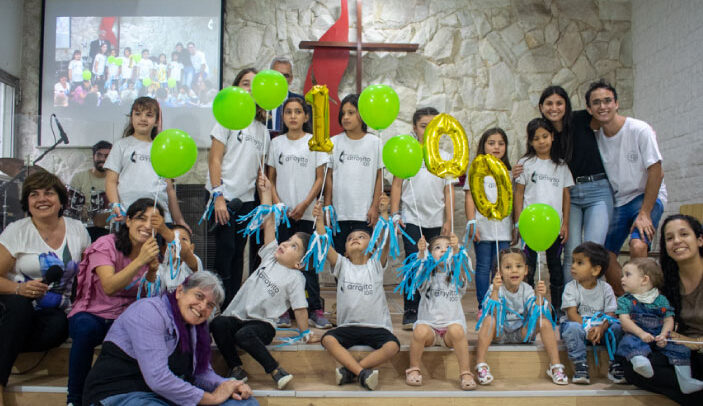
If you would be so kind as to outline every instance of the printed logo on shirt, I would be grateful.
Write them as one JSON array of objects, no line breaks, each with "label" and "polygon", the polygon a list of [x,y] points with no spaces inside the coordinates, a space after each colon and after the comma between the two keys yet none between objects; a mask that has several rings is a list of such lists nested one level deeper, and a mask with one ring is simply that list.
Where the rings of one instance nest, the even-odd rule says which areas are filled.
[{"label": "printed logo on shirt", "polygon": [[278,159],[278,163],[283,166],[284,162],[292,162],[297,164],[301,167],[307,167],[309,159],[303,156],[289,155],[285,155],[282,153],[280,153]]},{"label": "printed logo on shirt", "polygon": [[263,148],[263,144],[262,140],[259,140],[258,137],[248,134],[244,135],[242,131],[239,131],[236,138],[240,143],[249,142],[254,143],[254,147],[258,150],[262,150]]},{"label": "printed logo on shirt", "polygon": [[346,154],[345,151],[341,151],[339,158],[339,162],[343,164],[347,161],[355,161],[359,162],[363,166],[367,167],[370,165],[371,159],[370,157],[362,156],[364,155],[352,154]]},{"label": "printed logo on shirt", "polygon": [[428,292],[429,297],[434,296],[435,298],[444,297],[447,301],[452,302],[456,302],[459,300],[459,296],[455,290],[434,289],[430,289]]},{"label": "printed logo on shirt", "polygon": [[135,151],[130,155],[130,161],[134,163],[137,163],[137,161],[148,162],[150,161],[150,155],[144,154],[140,154]]},{"label": "printed logo on shirt", "polygon": [[631,150],[633,151],[627,152],[625,156],[628,162],[632,163],[636,163],[638,160],[639,156],[637,151],[635,150]]},{"label": "printed logo on shirt", "polygon": [[346,289],[353,291],[361,292],[365,295],[372,295],[373,293],[373,286],[372,284],[368,284],[351,282],[345,282]]},{"label": "printed logo on shirt", "polygon": [[581,303],[578,309],[580,314],[593,314],[597,313],[597,310],[587,304],[583,303]]},{"label": "printed logo on shirt", "polygon": [[275,297],[280,291],[279,287],[271,280],[265,271],[264,272],[265,267],[262,267],[258,273],[257,278],[263,282],[266,287],[268,293],[271,297]]},{"label": "printed logo on shirt", "polygon": [[537,172],[533,172],[531,178],[531,182],[534,183],[540,182],[544,182],[544,181],[552,183],[553,186],[558,187],[561,180],[557,177],[553,177],[548,175],[542,174],[538,174]]}]

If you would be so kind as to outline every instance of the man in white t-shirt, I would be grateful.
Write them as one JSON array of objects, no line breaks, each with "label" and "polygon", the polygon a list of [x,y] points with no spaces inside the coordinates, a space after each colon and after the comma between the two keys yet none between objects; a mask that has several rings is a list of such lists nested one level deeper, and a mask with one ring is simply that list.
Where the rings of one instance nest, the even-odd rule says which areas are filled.
[{"label": "man in white t-shirt", "polygon": [[190,54],[190,60],[196,75],[201,75],[205,80],[209,75],[209,68],[207,64],[206,58],[204,53],[196,48],[194,42],[188,42],[187,47]]},{"label": "man in white t-shirt", "polygon": [[621,269],[616,257],[628,236],[630,237],[629,248],[631,257],[646,257],[663,211],[667,196],[666,188],[663,182],[662,158],[658,148],[655,131],[646,122],[617,114],[619,106],[615,88],[603,79],[591,84],[586,94],[587,110],[600,125],[600,129],[596,134],[596,139],[606,173],[614,192],[615,207],[604,246],[610,251],[610,263],[606,277],[613,288],[616,295],[620,296],[624,293],[621,286]]}]

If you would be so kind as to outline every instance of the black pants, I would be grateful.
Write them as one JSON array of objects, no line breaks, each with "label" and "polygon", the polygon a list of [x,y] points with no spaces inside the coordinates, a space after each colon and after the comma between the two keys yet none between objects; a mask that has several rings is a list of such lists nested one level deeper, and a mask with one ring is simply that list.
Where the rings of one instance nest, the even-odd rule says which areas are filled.
[{"label": "black pants", "polygon": [[6,386],[13,366],[19,353],[26,352],[35,352],[46,351],[63,343],[68,338],[68,323],[65,313],[59,309],[49,309],[35,310],[30,300],[23,296],[13,295],[0,295],[0,385]]},{"label": "black pants", "polygon": [[[405,255],[406,258],[411,255],[418,252],[417,243],[420,237],[420,227],[413,224],[407,224],[404,230],[415,242],[415,244],[411,243],[404,235],[403,240]],[[406,294],[404,296],[404,312],[411,311],[417,312],[421,295],[416,291],[413,296],[412,300],[408,299]],[[422,227],[422,234],[428,242],[433,238],[441,234],[441,227],[429,228]]]},{"label": "black pants", "polygon": [[240,320],[235,317],[219,316],[212,321],[210,325],[210,330],[215,341],[222,355],[230,368],[243,365],[237,351],[237,347],[241,348],[252,356],[258,363],[262,365],[266,373],[270,373],[278,367],[278,363],[272,356],[266,347],[266,345],[270,344],[275,336],[275,330],[269,323],[261,321],[244,321]]},{"label": "black pants", "polygon": [[[564,289],[561,255],[562,248],[561,237],[558,237],[556,241],[546,250],[546,256],[550,279],[550,284],[551,304],[558,313],[561,307],[563,287]],[[534,279],[536,271],[537,253],[527,246],[525,246],[525,253],[527,257],[528,273],[526,280],[527,283],[534,287]]]},{"label": "black pants", "polygon": [[[673,366],[669,364],[667,357],[658,351],[654,351],[648,355],[654,371],[654,376],[651,378],[646,378],[634,371],[631,363],[625,358],[620,356],[616,356],[616,360],[623,368],[627,381],[632,384],[642,389],[661,394],[668,397],[678,403],[684,405],[694,405],[698,406],[703,404],[703,391],[699,391],[691,394],[683,394],[680,390],[675,371]],[[697,379],[703,379],[703,355],[694,351],[691,354],[691,365],[693,377]]]},{"label": "black pants", "polygon": [[[307,269],[303,269],[302,272],[305,278],[305,289],[307,294],[308,310],[310,312],[322,309],[322,305],[320,295],[319,277],[312,265],[312,261]],[[278,239],[279,243],[287,240],[293,236],[296,232],[302,232],[310,234],[313,230],[313,221],[301,220],[296,221],[292,220],[290,222],[291,227],[290,228],[283,226],[278,229]],[[303,251],[307,251],[307,247],[303,247]]]},{"label": "black pants", "polygon": [[353,231],[359,229],[364,229],[369,230],[370,228],[365,221],[339,221],[339,226],[341,231],[334,235],[333,240],[335,249],[340,255],[344,256],[346,252],[345,246],[348,235]]}]

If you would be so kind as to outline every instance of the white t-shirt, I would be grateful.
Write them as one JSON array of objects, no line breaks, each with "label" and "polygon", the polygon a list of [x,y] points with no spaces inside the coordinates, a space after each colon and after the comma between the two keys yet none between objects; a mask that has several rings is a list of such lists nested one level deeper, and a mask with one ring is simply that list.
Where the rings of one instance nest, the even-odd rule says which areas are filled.
[{"label": "white t-shirt", "polygon": [[165,221],[170,223],[171,219],[168,207],[168,199],[165,181],[160,180],[153,168],[150,161],[151,142],[142,141],[133,136],[128,136],[115,142],[103,167],[119,174],[118,187],[118,192],[120,200],[126,211],[132,203],[140,198],[149,198],[154,199],[157,192],[157,201],[165,210]]},{"label": "white t-shirt", "polygon": [[[499,297],[504,297],[506,300],[506,304],[510,310],[506,312],[504,327],[505,332],[512,332],[522,327],[527,316],[526,304],[530,298],[535,296],[534,289],[528,284],[524,282],[521,282],[516,292],[511,292],[502,285],[499,291]],[[494,286],[491,283],[485,297],[490,297]]]},{"label": "white t-shirt", "polygon": [[[216,122],[211,132],[211,137],[217,140],[225,145],[225,152],[222,160],[221,175],[224,188],[224,196],[227,201],[237,197],[244,202],[254,201],[255,184],[260,166],[260,162],[265,147],[267,152],[271,143],[267,140],[271,137],[264,124],[255,119],[250,126],[242,130],[228,130]],[[208,170],[206,189],[212,192],[212,186]]]},{"label": "white t-shirt", "polygon": [[122,60],[121,71],[121,77],[126,80],[132,79],[133,70],[134,66],[134,62],[132,58],[130,57],[123,57],[125,56],[119,58]]},{"label": "white t-shirt", "polygon": [[[481,237],[481,241],[511,241],[513,225],[512,218],[510,214],[496,224],[496,220],[490,220],[484,216],[477,210],[475,210],[475,216],[478,231]],[[494,204],[497,200],[497,186],[495,180],[491,175],[484,178],[484,188],[485,194],[488,200]],[[470,191],[470,185],[468,179],[468,171],[467,173],[467,179],[464,186],[464,190]]]},{"label": "white t-shirt", "polygon": [[54,87],[54,95],[61,94],[63,94],[68,95],[70,91],[70,85],[67,81],[65,88],[64,86],[61,82],[57,82]]},{"label": "white t-shirt", "polygon": [[259,249],[259,255],[262,259],[261,265],[253,274],[249,276],[234,298],[222,314],[226,316],[235,317],[241,320],[258,320],[267,322],[275,328],[278,319],[288,308],[299,309],[308,307],[307,300],[305,296],[305,278],[299,270],[288,268],[278,263],[275,259],[275,252],[279,245],[275,240]]},{"label": "white t-shirt", "polygon": [[468,283],[464,283],[464,286],[458,289],[451,281],[447,281],[447,273],[436,271],[427,282],[419,288],[420,299],[416,324],[425,324],[435,328],[445,328],[452,324],[461,324],[466,334],[467,330],[465,316],[461,302],[461,297],[465,294]]},{"label": "white t-shirt", "polygon": [[96,54],[93,64],[93,74],[98,75],[104,75],[105,71],[106,60],[106,56],[104,54],[98,53],[100,54]]},{"label": "white t-shirt", "polygon": [[202,51],[196,50],[196,52],[190,56],[192,65],[196,73],[201,71],[202,66],[205,65],[204,73],[209,73],[209,68],[207,64],[205,55]]},{"label": "white t-shirt", "polygon": [[[401,209],[403,221],[407,224],[420,225],[426,228],[432,228],[441,227],[444,222],[445,196],[444,192],[445,187],[452,184],[452,180],[439,178],[431,173],[427,170],[423,161],[422,165],[418,173],[412,178],[403,180],[401,198]],[[446,159],[450,154],[444,151],[440,151],[440,155]],[[414,191],[415,201],[413,199],[410,182]]]},{"label": "white t-shirt", "polygon": [[112,63],[108,62],[106,66],[107,66],[108,73],[107,74],[108,78],[113,79],[117,78],[119,74],[119,67],[116,63]]},{"label": "white t-shirt", "polygon": [[58,249],[54,249],[47,245],[32,222],[29,216],[9,224],[0,236],[0,242],[16,260],[15,265],[9,272],[6,278],[16,282],[25,282],[26,278],[35,279],[42,279],[39,257],[41,253],[53,252],[65,262],[72,260],[78,264],[81,260],[81,256],[83,252],[91,243],[90,237],[86,229],[80,221],[63,216],[66,228],[64,240]]},{"label": "white t-shirt", "polygon": [[524,165],[524,171],[516,180],[517,183],[525,185],[523,208],[535,203],[541,203],[549,205],[559,213],[560,219],[562,219],[563,188],[568,188],[574,185],[573,178],[567,165],[563,163],[557,165],[550,159],[540,159],[536,156],[528,158],[521,158],[517,163]]},{"label": "white t-shirt", "polygon": [[[162,292],[166,291],[173,292],[178,286],[184,282],[187,277],[195,272],[188,266],[186,262],[182,260],[179,268],[174,270],[172,275],[169,265],[169,258],[165,256],[164,262],[159,265],[158,273],[161,280],[161,288]],[[197,268],[195,271],[199,272],[204,269],[201,259],[196,255],[194,255],[197,263]]]},{"label": "white t-shirt", "polygon": [[[647,177],[647,168],[662,160],[656,139],[656,134],[649,124],[643,121],[627,117],[623,126],[613,137],[606,137],[602,129],[596,132],[596,140],[609,181],[614,191],[615,206],[619,208],[645,192]],[[663,181],[658,192],[658,197],[664,205],[667,200],[667,191]]]},{"label": "white t-shirt", "polygon": [[138,73],[138,79],[141,80],[147,78],[149,78],[154,65],[152,60],[147,58],[142,58],[137,65]]},{"label": "white t-shirt", "polygon": [[169,79],[173,79],[177,81],[181,81],[181,75],[183,68],[183,64],[179,63],[181,62],[172,61],[168,63],[169,75]]},{"label": "white t-shirt", "polygon": [[[571,307],[576,307],[580,316],[585,317],[593,316],[596,312],[613,313],[617,310],[617,302],[612,287],[606,282],[599,279],[595,287],[591,289],[587,289],[581,286],[575,279],[566,284],[564,288],[561,308],[564,309]],[[561,320],[568,320],[568,317],[564,316]]]},{"label": "white t-shirt", "polygon": [[372,134],[367,134],[359,140],[352,140],[343,132],[333,138],[333,159],[331,163],[333,172],[333,204],[339,221],[366,221],[368,212],[373,200],[373,194],[378,170],[383,167],[380,151],[380,139]]},{"label": "white t-shirt", "polygon": [[[315,181],[317,167],[326,164],[328,160],[328,154],[309,150],[308,141],[313,135],[307,134],[297,140],[291,140],[283,133],[271,141],[267,164],[276,169],[276,190],[280,199],[291,209],[292,209],[306,198],[312,188]],[[312,212],[313,204],[309,204],[302,218],[309,221],[313,220]]]},{"label": "white t-shirt", "polygon": [[339,327],[346,326],[361,326],[379,328],[385,328],[392,333],[392,326],[390,314],[383,285],[383,268],[379,260],[369,259],[367,263],[362,265],[355,265],[347,258],[339,255],[336,265],[331,271],[333,276],[338,277],[337,290],[337,322]]},{"label": "white t-shirt", "polygon": [[83,70],[84,70],[82,61],[73,59],[69,64],[68,69],[71,73],[71,82],[76,83],[81,83],[83,80]]}]

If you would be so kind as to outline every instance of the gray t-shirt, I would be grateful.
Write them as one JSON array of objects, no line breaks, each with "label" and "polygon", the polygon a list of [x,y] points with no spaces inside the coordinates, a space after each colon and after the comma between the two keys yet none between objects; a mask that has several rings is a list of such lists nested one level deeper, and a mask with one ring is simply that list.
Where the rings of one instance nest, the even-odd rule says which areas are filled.
[{"label": "gray t-shirt", "polygon": [[428,281],[423,284],[419,289],[421,297],[418,309],[418,316],[416,324],[423,324],[428,325],[434,328],[445,328],[452,324],[459,324],[464,328],[465,334],[467,331],[466,321],[461,302],[461,298],[465,294],[468,283],[458,289],[451,281],[447,281],[447,273],[443,272],[435,272]]},{"label": "gray t-shirt", "polygon": [[[606,282],[598,279],[596,286],[592,289],[587,289],[580,285],[575,279],[566,284],[563,293],[561,309],[565,309],[571,307],[577,307],[578,312],[581,317],[592,317],[596,312],[610,313],[614,313],[617,308],[616,298],[611,286]],[[568,316],[563,316],[561,321],[568,321]]]},{"label": "gray t-shirt", "polygon": [[383,268],[377,259],[369,259],[367,263],[362,265],[355,265],[347,258],[340,255],[332,273],[338,279],[337,288],[337,318],[338,326],[360,326],[380,328],[384,328],[392,332],[392,325],[383,284]]},{"label": "gray t-shirt", "polygon": [[[499,297],[506,298],[506,304],[510,310],[506,312],[503,330],[506,332],[512,332],[521,328],[525,321],[524,319],[529,316],[527,313],[526,305],[529,299],[535,296],[533,288],[525,282],[521,282],[518,289],[515,293],[508,291],[503,284],[499,290]],[[491,284],[487,292],[487,297],[490,297],[494,286]]]},{"label": "gray t-shirt", "polygon": [[267,322],[276,328],[276,321],[288,308],[297,309],[309,307],[305,296],[305,278],[299,270],[285,267],[277,262],[274,255],[279,244],[274,240],[260,249],[259,255],[262,259],[261,265],[246,281],[223,313],[224,316],[234,316],[241,320],[258,320]]}]

